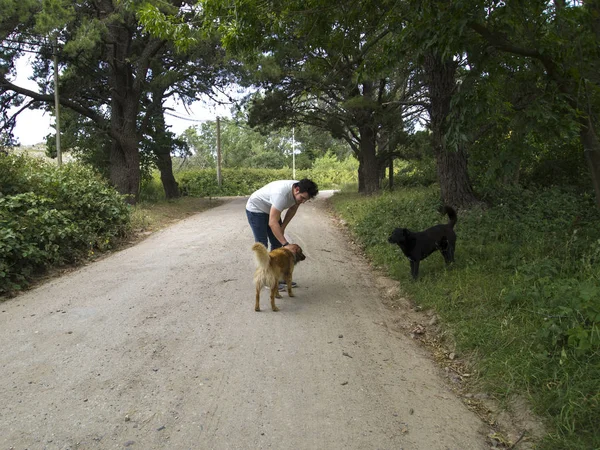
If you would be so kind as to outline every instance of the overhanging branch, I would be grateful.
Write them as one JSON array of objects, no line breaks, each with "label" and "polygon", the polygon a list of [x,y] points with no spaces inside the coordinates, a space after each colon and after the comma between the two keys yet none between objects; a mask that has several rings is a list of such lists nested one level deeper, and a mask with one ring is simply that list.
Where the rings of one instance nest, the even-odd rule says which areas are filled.
[{"label": "overhanging branch", "polygon": [[[99,114],[92,110],[63,97],[59,97],[60,104],[88,118],[98,125],[98,127],[107,132],[110,130],[109,123]],[[30,98],[35,101],[51,104],[54,102],[54,95],[43,94],[21,87],[9,81],[1,75],[0,78],[0,90],[8,91],[12,91]]]}]

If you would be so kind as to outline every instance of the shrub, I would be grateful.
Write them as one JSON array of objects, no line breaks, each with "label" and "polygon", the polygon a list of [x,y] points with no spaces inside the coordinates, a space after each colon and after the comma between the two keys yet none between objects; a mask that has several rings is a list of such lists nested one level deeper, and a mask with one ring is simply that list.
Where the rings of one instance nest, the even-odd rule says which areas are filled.
[{"label": "shrub", "polygon": [[[270,182],[283,179],[292,179],[292,171],[288,169],[222,169],[222,186],[218,187],[216,169],[200,169],[179,172],[177,176],[182,194],[187,195],[207,197],[212,196],[246,196]],[[352,183],[357,181],[357,171],[340,168],[323,168],[320,169],[296,170],[296,179],[309,178],[317,184],[320,190],[338,188],[344,184]]]},{"label": "shrub", "polygon": [[[424,159],[407,161],[403,160],[396,160],[394,170],[394,184],[405,187],[430,186],[437,183],[437,177],[435,161],[433,158],[422,158]],[[384,179],[384,185],[389,185],[389,178]]]},{"label": "shrub", "polygon": [[165,199],[165,194],[160,175],[158,171],[154,171],[149,177],[144,177],[141,184],[140,195],[139,202],[148,202],[152,203],[160,201]]},{"label": "shrub", "polygon": [[67,164],[60,168],[25,157],[1,156],[0,169],[3,175],[0,181],[0,294],[21,289],[26,286],[33,275],[41,272],[51,266],[73,262],[98,250],[105,250],[111,247],[116,239],[127,232],[129,221],[129,210],[122,197],[90,168],[76,164]]}]

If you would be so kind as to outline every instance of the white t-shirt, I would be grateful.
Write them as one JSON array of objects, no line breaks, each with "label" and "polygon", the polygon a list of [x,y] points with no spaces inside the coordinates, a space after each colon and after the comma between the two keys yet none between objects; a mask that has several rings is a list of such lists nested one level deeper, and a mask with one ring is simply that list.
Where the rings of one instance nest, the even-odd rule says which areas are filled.
[{"label": "white t-shirt", "polygon": [[271,205],[280,211],[283,211],[295,205],[296,203],[293,193],[292,187],[298,181],[292,180],[278,180],[268,184],[254,192],[247,201],[246,208],[249,212],[270,214]]}]

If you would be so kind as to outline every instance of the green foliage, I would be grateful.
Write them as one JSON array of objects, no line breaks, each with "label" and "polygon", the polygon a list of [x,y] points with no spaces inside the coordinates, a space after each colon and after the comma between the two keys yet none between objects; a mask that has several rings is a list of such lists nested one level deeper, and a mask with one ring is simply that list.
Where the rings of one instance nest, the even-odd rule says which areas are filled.
[{"label": "green foliage", "polygon": [[178,11],[177,8],[163,1],[160,5],[165,11],[161,11],[158,6],[153,5],[148,2],[144,2],[137,11],[137,17],[144,29],[156,37],[161,39],[168,40],[175,44],[179,51],[185,52],[196,43],[196,38],[193,34],[192,30],[182,17],[177,15]]},{"label": "green foliage", "polygon": [[140,192],[140,202],[144,202],[151,203],[158,202],[165,199],[165,192],[162,183],[160,179],[160,174],[158,171],[154,171],[147,177],[142,180]]},{"label": "green foliage", "polygon": [[[394,184],[405,187],[429,186],[437,182],[437,176],[435,162],[432,158],[423,158],[425,159],[408,161],[404,160],[396,160],[394,163]],[[385,179],[386,183],[389,183],[389,179]]]},{"label": "green foliage", "polygon": [[216,169],[202,169],[200,170],[192,170],[180,172],[177,177],[181,192],[185,195],[201,197],[224,196],[238,196],[247,195],[260,187],[264,184],[277,179],[291,179],[290,171],[280,170],[256,169],[247,169],[243,170],[233,169],[222,169],[222,184],[219,188]]},{"label": "green foliage", "polygon": [[[271,169],[279,169],[292,166],[292,138],[294,131],[287,128],[279,130],[271,130],[263,134],[251,129],[243,121],[221,120],[221,156],[222,166],[228,168],[239,168],[243,167]],[[323,156],[328,152],[334,152],[338,160],[344,160],[349,156],[350,150],[346,143],[332,138],[322,131],[310,126],[295,128],[295,161],[296,169],[307,169],[311,167],[316,159]],[[216,122],[208,121],[197,127],[189,128],[184,132],[182,137],[193,151],[193,155],[182,164],[186,169],[197,168],[216,168],[217,141],[216,132]]]},{"label": "green foliage", "polygon": [[60,168],[24,157],[4,156],[0,158],[0,173],[4,174],[0,180],[0,294],[22,289],[26,286],[32,275],[39,273],[49,267],[73,262],[98,250],[102,251],[111,248],[117,238],[122,236],[128,230],[129,212],[121,196],[88,167],[74,164],[67,164]]},{"label": "green foliage", "polygon": [[458,238],[455,264],[447,268],[437,253],[422,262],[419,281],[411,282],[408,262],[397,247],[389,244],[386,240],[393,228],[400,226],[420,230],[448,219],[438,214],[439,192],[437,186],[412,188],[371,197],[363,197],[356,194],[336,195],[331,199],[336,209],[348,222],[376,264],[386,267],[392,277],[401,280],[404,294],[425,308],[434,308],[447,329],[459,354],[472,355],[478,387],[504,399],[517,395],[530,398],[534,409],[549,421],[549,433],[540,448],[555,449],[583,449],[600,447],[600,437],[596,431],[600,418],[600,232],[600,216],[594,205],[594,196],[565,188],[511,189],[482,191],[489,208],[459,211],[456,229]]},{"label": "green foliage", "polygon": [[[272,181],[283,179],[293,179],[293,170],[287,167],[282,169],[270,169],[248,168],[233,169],[229,168],[222,169],[222,186],[218,187],[216,169],[192,169],[179,171],[176,175],[181,191],[184,195],[199,196],[238,196],[249,195],[257,189]],[[333,153],[329,153],[324,156],[316,159],[311,169],[296,170],[296,179],[308,178],[312,180],[322,189],[337,189],[344,185],[357,182],[358,162],[353,158],[347,158],[340,162]]]},{"label": "green foliage", "polygon": [[[110,176],[110,157],[109,153],[110,145],[110,138],[104,133],[98,132],[93,123],[68,109],[64,109],[61,113],[61,147],[63,152],[68,148],[68,153],[81,162],[92,167],[107,178]],[[56,134],[51,134],[46,137],[46,152],[48,157],[56,158]]]},{"label": "green foliage", "polygon": [[[307,9],[305,2],[292,1],[280,3],[274,8],[267,8],[259,2],[237,2],[234,15],[229,5],[213,0],[203,0],[203,6],[211,20],[206,22],[219,28],[225,47],[248,66],[251,82],[262,88],[248,99],[248,125],[263,130],[289,128],[296,124],[309,124],[326,132],[337,139],[344,139],[357,157],[363,161],[375,157],[383,161],[387,159],[399,141],[405,138],[403,119],[412,115],[408,110],[413,108],[418,96],[409,81],[411,65],[408,61],[401,61],[406,52],[396,52],[393,58],[388,52],[390,40],[394,39],[393,31],[399,28],[396,13],[398,5],[394,2],[380,1],[344,2],[334,9],[326,2],[316,1]],[[378,169],[375,164],[365,164],[361,171],[364,183],[360,183],[361,189],[377,191]]]},{"label": "green foliage", "polygon": [[59,31],[69,22],[74,19],[75,15],[73,4],[67,0],[47,0],[43,2],[43,12],[35,16],[36,21],[35,30],[42,35],[50,35]]},{"label": "green foliage", "polygon": [[[288,168],[279,170],[269,169],[222,169],[222,186],[218,187],[216,169],[191,170],[179,172],[177,176],[181,191],[184,195],[199,196],[244,196],[249,195],[257,189],[272,181],[283,179],[292,179],[292,170]],[[349,170],[336,168],[324,169],[296,170],[296,179],[308,178],[312,180],[322,189],[335,189],[345,184],[356,183],[357,175],[356,170]]]}]

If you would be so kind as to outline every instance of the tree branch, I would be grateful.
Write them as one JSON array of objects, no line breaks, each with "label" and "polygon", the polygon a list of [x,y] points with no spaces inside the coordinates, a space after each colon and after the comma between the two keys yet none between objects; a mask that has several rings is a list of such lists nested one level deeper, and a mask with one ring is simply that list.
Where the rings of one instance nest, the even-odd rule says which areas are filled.
[{"label": "tree branch", "polygon": [[502,33],[494,31],[481,24],[473,22],[468,22],[467,26],[473,30],[482,37],[493,47],[499,50],[521,56],[532,58],[541,62],[551,79],[557,82],[560,90],[566,94],[570,93],[556,63],[549,57],[543,54],[537,50],[521,47],[513,43]]},{"label": "tree branch", "polygon": [[[109,131],[109,124],[104,117],[92,110],[76,103],[68,99],[59,96],[59,103],[64,106],[90,119],[105,131]],[[30,98],[36,101],[51,104],[54,102],[54,95],[46,94],[42,94],[16,85],[9,81],[3,76],[0,75],[0,90],[7,90],[12,91]]]}]

